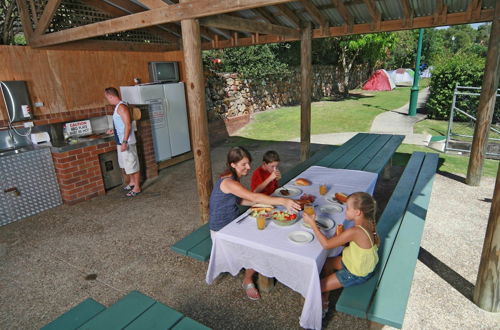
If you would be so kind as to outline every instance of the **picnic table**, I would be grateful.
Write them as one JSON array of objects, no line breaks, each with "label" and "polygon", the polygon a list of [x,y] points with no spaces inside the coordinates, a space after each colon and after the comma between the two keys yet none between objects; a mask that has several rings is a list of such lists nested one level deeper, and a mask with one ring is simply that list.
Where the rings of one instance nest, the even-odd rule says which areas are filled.
[{"label": "picnic table", "polygon": [[[322,324],[322,311],[320,281],[319,274],[327,257],[339,255],[343,247],[325,251],[315,237],[310,243],[296,244],[288,239],[289,232],[298,231],[313,231],[304,227],[302,219],[290,226],[282,227],[268,221],[265,230],[258,230],[254,218],[248,216],[247,212],[216,233],[213,243],[210,261],[206,277],[207,283],[211,284],[220,273],[228,272],[235,276],[243,268],[251,268],[268,277],[273,277],[285,285],[298,292],[305,298],[304,305],[300,319],[300,325],[305,328],[312,329],[320,329]],[[296,176],[309,179],[313,185],[298,187],[305,193],[317,196],[315,203],[317,211],[320,206],[329,204],[326,197],[330,197],[336,192],[342,192],[348,194],[358,191],[364,191],[372,194],[378,177],[376,173],[362,171],[339,169],[334,169],[318,166],[313,166]],[[329,217],[337,223],[344,223],[345,206],[341,213]],[[319,184],[327,184],[330,189],[324,197],[319,195]],[[335,232],[335,227],[324,233],[329,237],[333,236]],[[291,186],[294,177],[285,187]]]}]

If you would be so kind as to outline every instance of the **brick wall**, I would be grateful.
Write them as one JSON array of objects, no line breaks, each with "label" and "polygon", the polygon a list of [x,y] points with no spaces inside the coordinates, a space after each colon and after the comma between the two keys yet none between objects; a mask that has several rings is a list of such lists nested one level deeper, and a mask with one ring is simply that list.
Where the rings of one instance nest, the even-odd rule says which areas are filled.
[{"label": "brick wall", "polygon": [[144,178],[150,179],[154,178],[158,176],[158,165],[156,162],[153,141],[151,125],[149,118],[147,118],[148,111],[142,110],[143,117],[137,124],[137,130],[136,134],[138,151],[140,155],[141,167],[141,171]]},{"label": "brick wall", "polygon": [[63,202],[69,204],[74,204],[78,202],[90,199],[99,195],[105,194],[104,183],[102,177],[99,161],[99,154],[116,150],[116,143],[113,141],[103,143],[65,152],[52,154],[56,173],[60,189]]}]

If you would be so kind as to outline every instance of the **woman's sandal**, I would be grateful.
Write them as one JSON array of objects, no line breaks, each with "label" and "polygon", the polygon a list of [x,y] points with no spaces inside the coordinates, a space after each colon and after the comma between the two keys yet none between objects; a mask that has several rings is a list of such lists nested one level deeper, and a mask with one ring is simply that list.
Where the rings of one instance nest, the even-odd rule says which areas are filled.
[{"label": "woman's sandal", "polygon": [[132,190],[130,191],[125,195],[128,197],[135,197],[142,192],[135,192]]},{"label": "woman's sandal", "polygon": [[252,300],[258,300],[260,299],[260,295],[258,291],[253,283],[245,284],[243,282],[242,286],[245,290],[248,298]]}]

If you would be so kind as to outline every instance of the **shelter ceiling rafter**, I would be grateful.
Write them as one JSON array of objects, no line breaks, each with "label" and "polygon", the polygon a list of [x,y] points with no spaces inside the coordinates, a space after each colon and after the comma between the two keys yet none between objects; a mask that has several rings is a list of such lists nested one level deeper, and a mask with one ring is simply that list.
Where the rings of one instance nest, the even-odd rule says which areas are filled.
[{"label": "shelter ceiling rafter", "polygon": [[342,0],[332,0],[332,3],[339,13],[344,21],[345,28],[346,32],[352,32],[354,21],[353,17],[352,16]]},{"label": "shelter ceiling rafter", "polygon": [[229,29],[237,31],[242,31],[263,34],[279,35],[291,38],[299,38],[300,35],[298,30],[278,25],[249,20],[227,15],[219,15],[200,19],[200,23],[204,25],[218,28]]},{"label": "shelter ceiling rafter", "polygon": [[33,36],[35,37],[41,35],[46,31],[50,24],[52,19],[54,16],[62,0],[48,0],[48,1],[45,7],[42,15],[38,21],[36,28],[33,32]]},{"label": "shelter ceiling rafter", "polygon": [[410,4],[409,0],[401,0],[401,4],[403,13],[402,26],[404,27],[408,25],[409,23],[411,26],[413,19],[414,15],[413,10]]},{"label": "shelter ceiling rafter", "polygon": [[[128,15],[130,13],[117,7],[111,5],[106,2],[99,0],[82,0],[82,2],[88,5],[106,13],[115,17],[119,17]],[[179,38],[173,34],[157,26],[149,27],[144,29],[153,34],[157,35],[161,38],[170,42],[178,43]]]},{"label": "shelter ceiling rafter", "polygon": [[372,23],[371,26],[373,30],[377,29],[377,31],[380,27],[381,17],[381,13],[378,9],[376,5],[374,0],[364,0],[364,2],[368,9],[368,11],[372,19]]},{"label": "shelter ceiling rafter", "polygon": [[311,0],[301,0],[301,3],[304,8],[309,15],[317,22],[321,29],[325,30],[328,28],[329,24],[328,20],[312,2]]},{"label": "shelter ceiling rafter", "polygon": [[295,25],[296,29],[300,27],[300,20],[295,13],[286,6],[286,4],[280,4],[275,6],[280,13]]}]

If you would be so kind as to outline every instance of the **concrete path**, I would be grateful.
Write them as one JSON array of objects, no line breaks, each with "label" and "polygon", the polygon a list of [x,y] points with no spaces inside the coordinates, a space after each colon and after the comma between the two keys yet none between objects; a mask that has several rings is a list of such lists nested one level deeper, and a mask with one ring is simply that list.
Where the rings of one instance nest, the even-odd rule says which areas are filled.
[{"label": "concrete path", "polygon": [[[412,117],[408,116],[409,108],[409,103],[408,103],[400,108],[390,111],[385,112],[375,117],[371,127],[370,132],[375,133],[398,134],[405,135],[406,137],[403,143],[427,146],[432,135],[426,134],[413,134],[413,128],[416,123],[425,119],[426,115],[418,112],[417,115]],[[425,105],[429,96],[429,88],[426,88],[419,92],[417,104],[417,109],[422,109]]]}]

